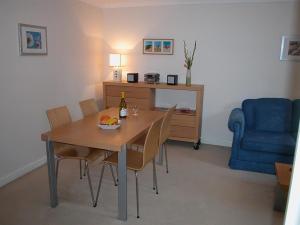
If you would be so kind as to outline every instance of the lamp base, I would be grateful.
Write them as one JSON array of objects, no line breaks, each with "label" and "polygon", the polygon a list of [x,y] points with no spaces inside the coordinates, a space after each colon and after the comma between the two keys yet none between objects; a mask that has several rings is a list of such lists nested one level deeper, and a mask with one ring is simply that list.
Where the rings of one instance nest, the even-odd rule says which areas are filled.
[{"label": "lamp base", "polygon": [[119,69],[114,69],[113,72],[113,80],[116,81],[122,81],[122,69],[121,69],[117,68]]}]

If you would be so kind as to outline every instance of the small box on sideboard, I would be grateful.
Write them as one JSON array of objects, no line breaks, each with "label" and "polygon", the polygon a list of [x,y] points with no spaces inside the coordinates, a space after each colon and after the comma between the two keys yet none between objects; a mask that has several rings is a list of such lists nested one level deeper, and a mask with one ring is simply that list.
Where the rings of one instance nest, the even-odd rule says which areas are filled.
[{"label": "small box on sideboard", "polygon": [[157,89],[183,90],[188,91],[196,92],[195,110],[183,110],[177,109],[174,114],[171,121],[171,126],[170,131],[171,135],[170,139],[174,140],[190,142],[194,142],[194,148],[198,150],[201,140],[202,112],[203,105],[204,85],[196,85],[186,86],[185,84],[171,85],[166,84],[168,83],[150,84],[143,82],[136,83],[120,82],[106,81],[108,82],[103,82],[103,99],[105,108],[113,107],[117,107],[119,105],[120,97],[120,92],[125,92],[126,100],[128,107],[135,105],[142,110],[166,110],[161,108],[155,107],[155,93]]},{"label": "small box on sideboard", "polygon": [[178,83],[178,75],[167,75],[167,84],[170,85],[177,85]]},{"label": "small box on sideboard", "polygon": [[127,73],[127,82],[130,83],[137,83],[138,81],[138,73]]}]

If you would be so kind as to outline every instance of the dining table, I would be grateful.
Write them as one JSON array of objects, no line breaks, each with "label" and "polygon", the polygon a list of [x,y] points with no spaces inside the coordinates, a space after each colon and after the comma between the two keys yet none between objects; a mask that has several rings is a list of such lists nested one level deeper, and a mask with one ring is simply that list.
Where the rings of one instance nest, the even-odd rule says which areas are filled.
[{"label": "dining table", "polygon": [[66,125],[56,128],[41,135],[41,139],[46,143],[47,162],[49,183],[50,199],[50,206],[54,208],[58,205],[57,182],[55,172],[55,160],[54,143],[61,143],[71,145],[93,148],[102,149],[118,153],[118,164],[117,168],[118,172],[118,220],[127,221],[127,147],[136,140],[148,130],[152,123],[163,118],[165,112],[148,110],[139,110],[138,115],[132,115],[131,113],[124,119],[120,119],[120,127],[116,129],[102,129],[98,127],[101,116],[105,115],[118,118],[119,112],[119,108],[109,108],[92,115]]}]

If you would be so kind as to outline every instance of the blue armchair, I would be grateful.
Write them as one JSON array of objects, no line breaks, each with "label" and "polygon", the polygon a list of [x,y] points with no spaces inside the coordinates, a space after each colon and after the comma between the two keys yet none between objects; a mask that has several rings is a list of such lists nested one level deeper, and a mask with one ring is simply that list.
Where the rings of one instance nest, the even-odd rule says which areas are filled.
[{"label": "blue armchair", "polygon": [[294,153],[298,129],[300,112],[300,99],[292,101],[287,99],[279,98],[261,98],[259,99],[248,99],[243,101],[241,109],[237,108],[233,109],[229,117],[228,126],[230,130],[234,133],[233,137],[231,157],[230,156],[229,167],[233,169],[247,170],[266,173],[275,174],[275,162],[293,163]]}]

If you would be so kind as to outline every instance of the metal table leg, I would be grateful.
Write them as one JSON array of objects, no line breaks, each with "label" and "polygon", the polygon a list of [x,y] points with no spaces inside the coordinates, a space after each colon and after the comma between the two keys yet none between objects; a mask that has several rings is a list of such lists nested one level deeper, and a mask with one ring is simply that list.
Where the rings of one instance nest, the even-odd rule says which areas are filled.
[{"label": "metal table leg", "polygon": [[51,141],[47,141],[46,144],[47,157],[48,173],[49,180],[50,196],[50,204],[52,208],[56,207],[58,205],[57,188],[57,181],[55,173],[55,161],[53,144]]},{"label": "metal table leg", "polygon": [[118,218],[123,221],[126,221],[127,219],[127,156],[126,145],[123,145],[120,152],[118,152]]}]

